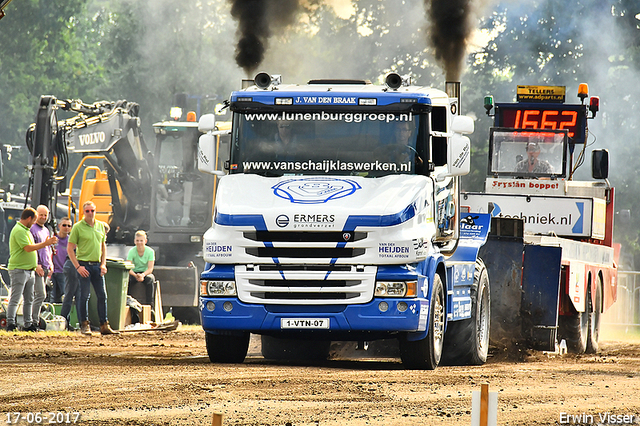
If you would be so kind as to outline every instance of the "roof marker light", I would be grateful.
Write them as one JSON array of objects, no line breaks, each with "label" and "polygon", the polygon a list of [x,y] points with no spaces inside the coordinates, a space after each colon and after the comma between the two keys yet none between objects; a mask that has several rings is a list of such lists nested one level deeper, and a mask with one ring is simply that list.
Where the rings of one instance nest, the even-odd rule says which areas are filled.
[{"label": "roof marker light", "polygon": [[493,96],[489,95],[484,97],[484,107],[486,111],[487,115],[490,115],[491,110],[493,109],[494,103]]},{"label": "roof marker light", "polygon": [[178,107],[172,107],[170,110],[170,116],[176,121],[178,121],[182,116],[182,108]]},{"label": "roof marker light", "polygon": [[591,111],[593,115],[592,114],[592,118],[596,116],[596,114],[599,110],[599,105],[600,101],[598,96],[594,96],[590,98],[589,111]]},{"label": "roof marker light", "polygon": [[359,98],[358,102],[360,106],[361,105],[369,106],[373,106],[377,105],[377,99],[375,98]]}]

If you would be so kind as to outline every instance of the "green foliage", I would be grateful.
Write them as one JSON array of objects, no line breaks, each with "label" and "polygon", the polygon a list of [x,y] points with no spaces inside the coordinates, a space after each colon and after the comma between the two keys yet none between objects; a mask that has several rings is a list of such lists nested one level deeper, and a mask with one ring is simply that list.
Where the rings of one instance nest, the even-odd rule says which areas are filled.
[{"label": "green foliage", "polygon": [[[531,2],[504,2],[496,6],[484,20],[483,27],[490,31],[494,29],[496,36],[476,56],[467,76],[474,83],[470,85],[492,94],[497,102],[514,102],[516,86],[520,84],[543,84],[567,86],[567,103],[580,103],[576,96],[578,83],[587,82],[590,87],[590,95],[600,96],[601,111],[589,123],[590,132],[586,152],[585,164],[575,177],[590,180],[590,150],[608,148],[611,157],[610,174],[611,184],[616,187],[616,210],[631,209],[631,223],[616,226],[616,239],[624,244],[623,251],[639,257],[638,232],[632,227],[633,219],[640,211],[640,176],[637,162],[633,161],[640,145],[639,124],[637,118],[640,111],[640,86],[634,83],[640,78],[639,42],[640,38],[639,21],[636,17],[640,10],[637,0],[582,0],[575,2],[536,0]],[[475,142],[481,133],[475,132]],[[477,93],[481,106],[481,93]]]},{"label": "green foliage", "polygon": [[[119,0],[109,3],[100,9],[95,18],[103,33],[101,49],[106,78],[100,89],[101,97],[107,99],[125,99],[140,103],[142,120],[149,135],[151,123],[166,119],[175,93],[186,93],[192,96],[204,96],[211,100],[201,105],[202,113],[213,111],[214,104],[226,98],[234,83],[238,86],[242,76],[233,62],[233,46],[231,42],[234,26],[224,1],[191,2]],[[196,102],[194,97],[187,106],[195,110]]]},{"label": "green foliage", "polygon": [[[18,2],[12,2],[6,11],[7,15],[0,23],[0,91],[2,98],[0,105],[0,114],[3,118],[0,128],[0,144],[24,147],[24,135],[28,126],[34,119],[40,96],[44,94],[53,94],[60,97],[76,97],[91,91],[97,81],[101,81],[100,70],[92,51],[87,48],[87,41],[77,35],[77,29],[80,23],[79,18],[84,11],[85,0],[59,0],[54,3],[44,0],[26,0]],[[24,148],[19,151],[13,150],[11,161],[5,161],[3,182],[26,184],[24,167],[27,162],[27,152]]]}]

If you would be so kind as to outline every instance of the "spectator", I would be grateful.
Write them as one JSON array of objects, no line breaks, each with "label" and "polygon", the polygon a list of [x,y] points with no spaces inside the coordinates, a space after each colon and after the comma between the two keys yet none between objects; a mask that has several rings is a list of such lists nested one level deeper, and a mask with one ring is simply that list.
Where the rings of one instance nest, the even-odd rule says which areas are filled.
[{"label": "spectator", "polygon": [[[135,247],[131,248],[126,259],[130,261],[134,264],[133,269],[129,270],[129,277],[128,294],[135,298],[143,304],[154,306],[156,285],[154,275],[152,274],[155,261],[155,254],[154,250],[146,245],[147,241],[146,231],[140,230],[135,233]],[[140,294],[144,294],[144,299],[140,298]]]},{"label": "spectator", "polygon": [[57,235],[58,239],[58,243],[55,247],[55,251],[53,255],[53,272],[51,276],[51,280],[53,285],[49,297],[49,303],[61,303],[65,292],[65,278],[63,272],[64,264],[67,258],[67,250],[68,236],[71,230],[71,222],[70,218],[66,217],[61,219],[58,225],[58,231]]},{"label": "spectator", "polygon": [[[34,296],[32,311],[32,317],[33,321],[37,326],[42,305],[46,298],[46,281],[53,271],[52,252],[52,247],[49,245],[37,250],[37,265],[35,269]],[[33,224],[30,230],[35,244],[42,243],[51,237],[50,230],[45,226],[49,217],[49,210],[47,206],[43,205],[39,205],[36,209],[37,214],[36,223]]]},{"label": "spectator", "polygon": [[23,326],[26,331],[38,331],[39,316],[32,318],[34,294],[33,290],[34,282],[34,272],[38,263],[37,250],[57,243],[57,238],[53,236],[40,243],[35,244],[30,229],[37,219],[37,211],[30,207],[23,210],[20,219],[11,231],[9,244],[10,248],[10,255],[8,266],[11,287],[7,312],[7,331],[14,331],[17,327],[16,315],[21,296],[24,296],[23,313]]},{"label": "spectator", "polygon": [[73,265],[68,257],[67,250],[69,235],[71,231],[72,223],[70,218],[66,217],[60,220],[58,236],[59,240],[56,253],[53,258],[54,266],[54,272],[52,279],[54,282],[54,290],[61,281],[64,295],[62,301],[61,316],[65,317],[67,330],[74,331],[75,329],[70,323],[70,314],[72,305],[75,298],[76,314],[79,318],[81,296],[78,279],[78,275]]},{"label": "spectator", "polygon": [[79,280],[81,295],[79,318],[81,322],[81,333],[88,335],[92,335],[88,315],[88,301],[90,294],[90,287],[93,286],[97,302],[97,307],[100,324],[100,333],[104,335],[119,334],[119,332],[112,330],[109,324],[107,316],[107,300],[104,276],[107,272],[106,261],[106,235],[104,223],[95,219],[96,206],[93,202],[89,201],[83,204],[84,218],[74,225],[70,234],[67,249],[69,258],[79,275]]}]

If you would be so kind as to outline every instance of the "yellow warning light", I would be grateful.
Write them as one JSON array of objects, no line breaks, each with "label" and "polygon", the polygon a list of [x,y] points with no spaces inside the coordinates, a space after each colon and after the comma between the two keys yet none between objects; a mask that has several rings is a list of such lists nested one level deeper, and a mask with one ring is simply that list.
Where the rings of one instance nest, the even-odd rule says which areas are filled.
[{"label": "yellow warning light", "polygon": [[588,84],[584,83],[580,83],[582,84],[579,84],[578,92],[578,96],[583,102],[585,98],[588,97],[589,87],[588,89]]}]

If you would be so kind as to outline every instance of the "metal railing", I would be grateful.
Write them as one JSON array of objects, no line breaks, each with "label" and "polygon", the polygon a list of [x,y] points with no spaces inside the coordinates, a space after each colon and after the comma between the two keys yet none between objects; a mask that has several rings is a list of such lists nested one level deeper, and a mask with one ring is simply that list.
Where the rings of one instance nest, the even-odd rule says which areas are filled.
[{"label": "metal railing", "polygon": [[606,313],[603,319],[607,324],[622,326],[629,326],[640,327],[640,271],[618,271],[617,300]]}]

